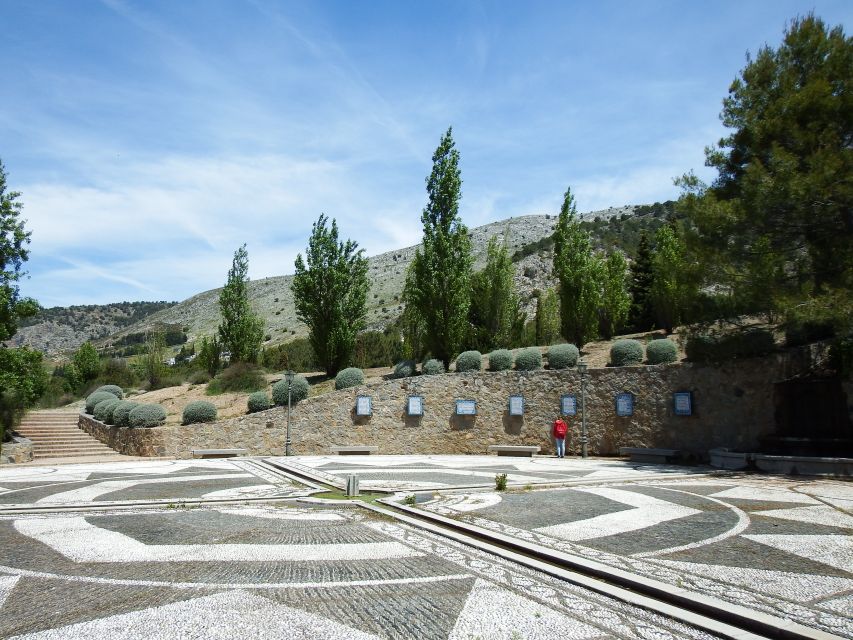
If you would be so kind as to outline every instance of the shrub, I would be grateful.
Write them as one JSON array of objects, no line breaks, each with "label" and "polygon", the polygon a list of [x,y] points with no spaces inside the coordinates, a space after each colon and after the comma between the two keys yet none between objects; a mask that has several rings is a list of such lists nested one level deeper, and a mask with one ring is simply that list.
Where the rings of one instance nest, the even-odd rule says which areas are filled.
[{"label": "shrub", "polygon": [[[364,375],[362,369],[351,367],[342,370],[338,373],[335,379],[335,389],[339,390],[362,385],[364,382]],[[396,374],[396,367],[395,369],[395,376]]]},{"label": "shrub", "polygon": [[835,333],[835,329],[831,321],[816,321],[808,320],[801,322],[795,322],[788,325],[785,330],[785,344],[788,346],[799,346],[834,337]]},{"label": "shrub", "polygon": [[97,420],[105,424],[111,424],[112,420],[112,414],[115,407],[119,401],[116,397],[110,394],[111,398],[102,400],[95,405],[93,412],[93,417]]},{"label": "shrub", "polygon": [[205,401],[193,401],[186,405],[183,411],[182,418],[182,424],[186,425],[199,423],[214,422],[217,417],[217,409],[211,402]]},{"label": "shrub", "polygon": [[416,364],[414,360],[405,360],[396,364],[394,368],[393,375],[394,378],[399,378],[410,377],[416,375]]},{"label": "shrub", "polygon": [[775,348],[775,343],[772,333],[763,329],[754,329],[735,333],[720,335],[713,335],[703,334],[693,335],[688,338],[685,349],[688,359],[695,362],[721,362],[732,359],[758,356],[772,352]]},{"label": "shrub", "polygon": [[125,427],[129,426],[129,415],[131,411],[139,405],[139,403],[125,400],[120,400],[113,410],[113,425],[120,427]]},{"label": "shrub", "polygon": [[573,344],[557,344],[549,346],[547,354],[549,369],[567,369],[575,366],[579,358],[579,349]]},{"label": "shrub", "polygon": [[501,473],[500,474],[496,474],[495,479],[495,486],[497,491],[505,491],[507,487],[507,473]]},{"label": "shrub", "polygon": [[677,346],[672,340],[666,339],[655,339],[647,343],[646,348],[646,358],[649,364],[660,364],[674,362],[677,360]]},{"label": "shrub", "polygon": [[529,347],[519,351],[516,355],[515,360],[515,368],[518,370],[524,370],[526,371],[542,369],[542,354],[538,347]]},{"label": "shrub", "polygon": [[207,393],[216,394],[227,392],[252,392],[266,388],[267,382],[263,371],[255,365],[247,363],[235,363],[224,370],[213,379],[208,386]]},{"label": "shrub", "polygon": [[191,384],[195,385],[204,384],[208,383],[212,379],[210,375],[207,371],[199,370],[194,372],[189,376],[188,381]]},{"label": "shrub", "polygon": [[610,355],[610,362],[612,366],[628,366],[642,363],[643,359],[643,349],[642,345],[639,341],[631,339],[618,340],[611,346]]},{"label": "shrub", "polygon": [[[309,385],[307,379],[300,375],[296,375],[291,386],[291,403],[294,404],[308,397]],[[272,399],[275,404],[281,406],[286,406],[288,403],[288,384],[286,378],[273,385],[272,390]]]},{"label": "shrub", "polygon": [[98,387],[95,391],[98,392],[106,392],[114,395],[117,399],[121,400],[124,396],[123,391],[120,386],[109,384]]},{"label": "shrub", "polygon": [[511,351],[504,349],[497,349],[488,354],[489,364],[489,371],[502,371],[511,369],[513,365],[513,357]]},{"label": "shrub", "polygon": [[86,398],[85,411],[88,414],[92,415],[94,411],[95,406],[100,402],[107,399],[117,399],[115,395],[111,393],[103,391],[95,391]]},{"label": "shrub", "polygon": [[470,371],[477,371],[481,370],[482,360],[482,354],[478,351],[473,350],[460,353],[456,360],[456,371],[460,373]]},{"label": "shrub", "polygon": [[423,363],[422,367],[422,371],[423,375],[437,375],[444,374],[445,372],[444,364],[440,360],[434,359],[430,359]]},{"label": "shrub", "polygon": [[269,409],[272,405],[269,397],[266,391],[259,391],[250,394],[247,400],[247,405],[248,413],[253,413]]},{"label": "shrub", "polygon": [[158,404],[142,404],[132,409],[129,415],[129,426],[136,428],[148,428],[158,426],[164,423],[166,419],[166,413],[163,407]]}]

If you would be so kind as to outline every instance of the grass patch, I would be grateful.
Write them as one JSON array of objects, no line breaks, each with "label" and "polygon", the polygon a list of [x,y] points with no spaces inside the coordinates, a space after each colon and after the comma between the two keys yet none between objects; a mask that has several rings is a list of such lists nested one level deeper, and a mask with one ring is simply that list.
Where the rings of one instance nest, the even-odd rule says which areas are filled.
[{"label": "grass patch", "polygon": [[373,505],[378,499],[391,497],[389,496],[392,494],[363,492],[358,496],[351,497],[346,495],[343,491],[337,490],[332,490],[321,493],[314,494],[310,497],[337,500],[362,501]]}]

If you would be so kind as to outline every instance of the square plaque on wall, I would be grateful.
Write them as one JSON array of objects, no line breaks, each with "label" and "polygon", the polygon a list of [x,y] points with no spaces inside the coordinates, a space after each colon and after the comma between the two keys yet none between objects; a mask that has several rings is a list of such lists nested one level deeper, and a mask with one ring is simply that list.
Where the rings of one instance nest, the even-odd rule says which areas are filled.
[{"label": "square plaque on wall", "polygon": [[573,416],[577,415],[577,399],[575,394],[565,394],[561,396],[561,415],[569,416]]},{"label": "square plaque on wall", "polygon": [[628,417],[633,415],[634,409],[634,395],[629,392],[616,394],[616,415],[622,417]]},{"label": "square plaque on wall", "polygon": [[456,400],[456,415],[476,415],[476,400]]},{"label": "square plaque on wall", "polygon": [[523,396],[519,395],[513,395],[509,397],[509,401],[508,412],[510,416],[522,416],[524,413],[524,400]]},{"label": "square plaque on wall", "polygon": [[677,392],[673,394],[674,402],[674,414],[680,416],[692,416],[692,396],[691,392]]},{"label": "square plaque on wall", "polygon": [[417,396],[413,395],[408,397],[407,406],[407,414],[410,416],[424,416],[424,401],[423,396]]},{"label": "square plaque on wall", "polygon": [[356,416],[372,416],[372,398],[369,396],[363,396],[361,395],[356,397]]}]

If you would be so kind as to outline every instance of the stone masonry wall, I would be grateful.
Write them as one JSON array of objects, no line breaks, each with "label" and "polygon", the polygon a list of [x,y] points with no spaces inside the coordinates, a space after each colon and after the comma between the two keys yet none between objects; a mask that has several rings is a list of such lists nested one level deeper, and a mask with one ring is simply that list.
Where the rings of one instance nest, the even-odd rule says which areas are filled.
[{"label": "stone masonry wall", "polygon": [[[576,370],[524,372],[474,372],[393,380],[330,393],[295,404],[290,418],[294,454],[328,454],[330,445],[377,445],[380,453],[486,454],[488,444],[538,444],[544,453],[553,452],[549,429],[559,409],[560,395],[572,392],[581,398],[580,374]],[[774,383],[806,371],[815,359],[805,351],[802,355],[788,353],[716,366],[680,364],[597,369],[586,372],[587,425],[592,455],[615,455],[622,446],[678,448],[704,458],[713,447],[750,448],[757,446],[759,437],[774,432]],[[131,455],[189,457],[191,448],[245,448],[250,455],[283,455],[286,435],[286,408],[275,409],[209,424],[138,429],[108,427],[82,415],[80,426],[117,450]],[[693,416],[674,416],[672,393],[678,391],[692,391]],[[623,392],[635,393],[635,409],[632,417],[616,417],[615,394]],[[424,396],[425,416],[418,418],[405,416],[407,395]],[[455,399],[476,399],[478,415],[471,417],[454,416]],[[373,416],[356,418],[354,409],[356,395],[372,396]],[[521,393],[525,399],[525,416],[510,417],[507,410],[508,396]],[[571,436],[567,448],[571,452],[579,452],[580,416],[570,419]]]}]

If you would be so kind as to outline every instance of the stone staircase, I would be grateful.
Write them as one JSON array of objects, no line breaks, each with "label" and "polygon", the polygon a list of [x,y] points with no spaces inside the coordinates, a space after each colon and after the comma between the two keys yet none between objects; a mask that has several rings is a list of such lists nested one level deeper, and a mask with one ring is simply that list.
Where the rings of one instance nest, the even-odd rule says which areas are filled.
[{"label": "stone staircase", "polygon": [[115,457],[119,454],[82,430],[78,426],[78,414],[69,412],[36,411],[27,413],[16,431],[22,436],[32,440],[34,447],[34,460],[49,458],[99,457],[104,456]]}]

